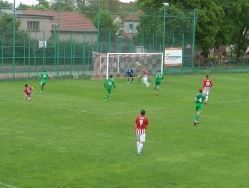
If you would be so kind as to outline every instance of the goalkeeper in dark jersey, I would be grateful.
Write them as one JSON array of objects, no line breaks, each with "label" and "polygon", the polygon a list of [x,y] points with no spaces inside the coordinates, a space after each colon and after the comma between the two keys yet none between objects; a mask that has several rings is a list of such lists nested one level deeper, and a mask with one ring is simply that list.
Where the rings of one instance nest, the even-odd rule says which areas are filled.
[{"label": "goalkeeper in dark jersey", "polygon": [[134,79],[133,80],[134,74],[134,72],[132,68],[130,67],[127,71],[126,73],[128,78],[127,84],[128,83],[129,85],[130,81],[133,83]]}]

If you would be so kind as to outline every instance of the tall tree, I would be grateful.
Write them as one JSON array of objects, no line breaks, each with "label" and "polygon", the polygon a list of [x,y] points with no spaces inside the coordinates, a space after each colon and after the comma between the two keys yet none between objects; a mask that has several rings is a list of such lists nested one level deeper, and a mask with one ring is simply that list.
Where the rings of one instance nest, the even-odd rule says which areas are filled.
[{"label": "tall tree", "polygon": [[35,9],[46,10],[50,9],[50,6],[48,0],[37,0],[38,2],[38,4],[32,7]]},{"label": "tall tree", "polygon": [[[215,46],[217,35],[219,33],[221,25],[225,15],[223,10],[221,6],[218,4],[216,0],[203,1],[189,0],[182,0],[184,1],[177,0],[176,4],[180,5],[184,8],[189,8],[198,10],[197,11],[197,15],[198,19],[197,21],[196,40],[197,44],[202,50],[205,57],[208,57],[209,50]],[[174,0],[170,0],[172,1],[173,4]]]},{"label": "tall tree", "polygon": [[237,60],[244,54],[246,50],[249,45],[249,10],[249,1],[247,0],[239,0],[235,1],[223,0],[225,1],[220,1],[221,6],[222,6],[226,16],[224,20],[225,26],[227,30],[225,31],[229,33],[228,37],[230,44],[234,44],[235,45],[235,49]]},{"label": "tall tree", "polygon": [[41,10],[47,10],[51,9],[50,5],[48,1],[49,0],[36,0],[39,2],[35,5],[27,5],[23,3],[20,3],[18,7],[17,8],[17,9],[22,10],[30,9]]},{"label": "tall tree", "polygon": [[79,10],[83,10],[82,11],[87,9],[88,5],[88,0],[77,0],[77,7]]},{"label": "tall tree", "polygon": [[[164,7],[160,7],[152,6],[150,8],[146,7],[143,9],[143,13],[140,18],[140,23],[138,29],[138,34],[137,38],[140,40],[143,40],[143,45],[149,44],[153,44],[155,46],[162,46],[164,40],[166,46],[182,45],[183,41],[183,35],[187,34],[192,31],[193,19],[192,17],[188,15],[188,12],[185,12],[173,5],[166,9],[165,22],[164,21]],[[164,26],[166,26],[165,29],[166,29],[165,36],[163,34],[164,30]],[[156,49],[159,50],[161,49]]]},{"label": "tall tree", "polygon": [[[9,14],[2,14],[0,18],[0,30],[1,34],[0,39],[3,45],[7,45],[8,46],[13,43],[13,16]],[[22,31],[18,31],[18,29],[20,25],[20,21],[16,21],[16,40],[15,42],[16,46],[21,45],[23,45],[23,41],[28,39],[26,38],[28,38],[27,33],[26,33]],[[6,48],[4,53],[6,57],[7,56],[12,56],[12,52],[13,52],[12,48]]]},{"label": "tall tree", "polygon": [[[12,40],[13,32],[13,16],[8,14],[3,14],[0,18],[0,27],[1,37],[2,41],[7,42],[7,43],[11,41]],[[20,22],[17,22],[16,24],[16,28],[17,30],[20,25]]]},{"label": "tall tree", "polygon": [[140,7],[140,8],[144,8],[145,7],[155,9],[153,8],[159,9],[161,6],[162,8],[162,6],[164,2],[164,0],[156,0],[158,1],[150,0],[138,0],[137,3]]},{"label": "tall tree", "polygon": [[7,2],[9,1],[6,1],[0,0],[0,8],[10,8],[13,6],[9,3]]},{"label": "tall tree", "polygon": [[77,5],[81,12],[93,19],[94,19],[99,10],[105,10],[109,11],[112,15],[115,14],[122,15],[122,11],[127,8],[129,4],[127,3],[122,3],[118,0],[77,0]]},{"label": "tall tree", "polygon": [[108,11],[102,10],[96,16],[94,20],[94,25],[95,23],[96,28],[99,28],[99,40],[102,41],[107,41],[113,38],[115,35],[117,31],[117,27],[114,25],[111,14]]},{"label": "tall tree", "polygon": [[75,9],[74,1],[72,0],[59,0],[61,1],[56,0],[52,0],[51,3],[51,8],[55,10],[58,10],[60,6],[60,10],[63,11],[71,11]]},{"label": "tall tree", "polygon": [[32,6],[24,4],[25,3],[20,3],[18,7],[16,8],[19,10],[24,10],[32,8]]},{"label": "tall tree", "polygon": [[[216,41],[216,37],[218,33],[224,17],[224,12],[222,8],[217,2],[216,0],[202,1],[198,0],[170,0],[166,1],[172,6],[172,5],[181,9],[195,9],[197,10],[197,14],[198,20],[197,18],[196,40],[197,44],[202,50],[205,56],[207,57],[210,48],[214,47]],[[138,4],[141,6],[159,8],[163,6],[163,4],[164,0],[152,1],[154,0],[138,0]]]}]

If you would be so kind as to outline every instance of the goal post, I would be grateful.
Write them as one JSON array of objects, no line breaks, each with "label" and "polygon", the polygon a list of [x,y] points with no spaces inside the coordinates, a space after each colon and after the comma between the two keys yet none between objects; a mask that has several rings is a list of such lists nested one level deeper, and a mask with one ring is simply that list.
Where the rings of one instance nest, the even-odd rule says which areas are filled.
[{"label": "goal post", "polygon": [[94,62],[94,76],[97,77],[104,77],[108,78],[110,74],[114,75],[115,76],[122,77],[126,76],[126,72],[128,68],[132,68],[134,70],[135,74],[137,74],[141,72],[141,67],[145,67],[148,71],[149,75],[153,75],[160,70],[162,74],[163,72],[163,67],[164,69],[163,60],[163,53],[110,53],[102,54],[95,52],[94,53],[94,58],[93,56]]}]

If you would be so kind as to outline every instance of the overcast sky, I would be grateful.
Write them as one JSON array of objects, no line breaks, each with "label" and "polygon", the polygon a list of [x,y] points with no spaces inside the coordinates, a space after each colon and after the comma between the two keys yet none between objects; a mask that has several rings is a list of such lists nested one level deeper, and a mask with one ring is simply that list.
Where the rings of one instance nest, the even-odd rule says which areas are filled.
[{"label": "overcast sky", "polygon": [[[15,0],[16,4],[17,7],[20,3],[21,2],[24,4],[29,5],[33,5],[37,4],[38,1],[34,0]],[[136,1],[134,0],[119,0],[119,1],[128,3],[128,2],[132,1]],[[6,0],[10,3],[14,3],[14,0]]]},{"label": "overcast sky", "polygon": [[[33,5],[37,4],[38,1],[34,0],[15,0],[16,6],[17,6],[22,2],[24,4],[29,5]],[[14,3],[14,0],[6,0],[10,3]]]}]

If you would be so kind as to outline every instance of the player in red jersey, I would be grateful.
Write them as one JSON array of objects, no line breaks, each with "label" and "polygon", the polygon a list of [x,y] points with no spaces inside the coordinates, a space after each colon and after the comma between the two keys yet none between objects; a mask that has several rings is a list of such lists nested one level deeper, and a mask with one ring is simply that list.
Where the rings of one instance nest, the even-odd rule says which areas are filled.
[{"label": "player in red jersey", "polygon": [[213,85],[212,81],[210,80],[208,75],[205,76],[207,77],[203,80],[202,84],[203,94],[205,95],[205,99],[204,103],[207,104],[210,90]]},{"label": "player in red jersey", "polygon": [[141,72],[142,76],[142,80],[146,87],[149,87],[150,85],[149,81],[148,80],[148,71],[143,65]]},{"label": "player in red jersey", "polygon": [[137,154],[140,155],[142,151],[143,146],[145,142],[146,132],[147,126],[148,128],[149,121],[147,117],[145,115],[145,110],[141,110],[140,115],[137,116],[135,120],[135,132],[137,140]]},{"label": "player in red jersey", "polygon": [[24,96],[26,100],[31,100],[32,98],[32,93],[33,87],[32,86],[28,86],[28,84],[25,84],[24,91]]}]

